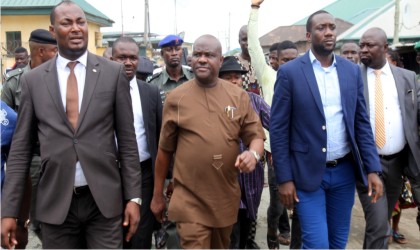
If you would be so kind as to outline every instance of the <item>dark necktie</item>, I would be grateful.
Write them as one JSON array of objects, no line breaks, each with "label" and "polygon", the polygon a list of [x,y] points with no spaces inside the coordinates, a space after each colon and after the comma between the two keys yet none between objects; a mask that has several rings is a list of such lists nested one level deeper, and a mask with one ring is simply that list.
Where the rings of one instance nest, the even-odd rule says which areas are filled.
[{"label": "dark necktie", "polygon": [[77,80],[74,71],[74,69],[78,61],[73,61],[75,62],[70,62],[66,65],[70,68],[70,73],[67,82],[66,106],[66,111],[67,117],[69,121],[75,130],[76,130],[78,121],[79,111],[78,102],[79,104],[78,97],[78,91]]}]

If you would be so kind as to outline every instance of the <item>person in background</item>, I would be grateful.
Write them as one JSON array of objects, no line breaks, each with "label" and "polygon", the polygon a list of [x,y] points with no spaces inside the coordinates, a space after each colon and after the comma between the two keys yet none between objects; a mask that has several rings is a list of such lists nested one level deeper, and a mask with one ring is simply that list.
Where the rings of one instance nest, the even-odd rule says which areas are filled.
[{"label": "person in background", "polygon": [[[133,110],[134,120],[134,126],[139,154],[142,177],[141,193],[142,193],[141,219],[137,230],[132,239],[130,248],[135,249],[150,249],[152,245],[152,236],[154,228],[157,226],[157,222],[153,214],[150,209],[150,204],[153,193],[153,175],[162,120],[162,102],[160,96],[158,87],[154,85],[148,84],[145,81],[136,79],[136,74],[141,64],[141,57],[138,57],[139,49],[133,38],[124,36],[119,38],[113,43],[111,60],[124,64],[125,71],[130,80],[130,92]],[[150,66],[149,72],[152,70]]]},{"label": "person in background", "polygon": [[[251,0],[251,10],[248,25],[248,50],[256,75],[260,82],[264,100],[271,106],[274,87],[274,83],[276,79],[276,70],[283,64],[297,57],[298,55],[297,47],[292,42],[287,40],[277,44],[274,50],[275,43],[270,47],[270,54],[272,57],[271,66],[266,64],[263,51],[260,44],[258,36],[258,17],[260,5],[263,3],[263,0]],[[280,202],[277,189],[272,161],[269,137],[268,133],[265,129],[267,139],[264,145],[266,152],[266,158],[268,169],[268,177],[270,193],[270,203],[267,212],[267,244],[269,249],[279,248],[279,243],[286,245],[290,245],[290,226],[286,208]],[[298,241],[300,233],[299,231],[292,231],[292,238]],[[296,224],[291,230],[298,229],[298,224]],[[300,246],[300,242],[292,242],[296,245]],[[277,235],[277,230],[280,230],[280,236]],[[275,63],[274,59],[278,60]],[[297,219],[293,220],[296,223]]]},{"label": "person in background", "polygon": [[[278,72],[274,93],[270,124],[270,133],[274,164],[281,202],[289,209],[296,205],[302,232],[302,248],[325,249],[345,249],[349,234],[352,208],[354,203],[356,179],[362,179],[365,186],[369,188],[369,193],[374,203],[382,194],[382,183],[379,177],[381,169],[363,96],[363,82],[358,65],[333,54],[336,43],[336,26],[335,17],[323,10],[310,14],[306,24],[306,36],[311,45],[310,50],[304,55],[281,66]],[[355,83],[349,86],[348,82]]]},{"label": "person in background", "polygon": [[158,47],[161,48],[161,55],[164,61],[165,66],[160,72],[155,74],[150,78],[149,83],[154,84],[160,88],[161,94],[161,98],[164,103],[167,95],[175,88],[194,77],[193,73],[187,66],[183,66],[181,62],[181,58],[183,54],[182,43],[183,45],[183,40],[181,37],[174,35],[168,35],[163,39],[159,42]]},{"label": "person in background", "polygon": [[[254,171],[250,173],[240,173],[238,178],[241,190],[241,202],[238,214],[238,221],[235,223],[231,237],[230,249],[245,249],[246,245],[248,241],[250,225],[252,221],[256,220],[258,209],[261,199],[262,192],[264,184],[264,167],[261,161],[258,161]],[[227,56],[229,57],[224,57],[222,66],[219,72],[219,77],[234,84],[240,88],[242,88],[242,74],[246,73],[234,56]],[[270,110],[270,106],[265,102],[261,96],[251,92],[247,92],[250,98],[252,106],[255,111],[260,118],[261,123],[267,130],[269,126]],[[241,153],[247,149],[241,141],[240,148]]]},{"label": "person in background", "polygon": [[107,47],[103,53],[103,57],[110,60],[112,56],[112,47]]},{"label": "person in background", "polygon": [[136,78],[143,81],[147,82],[147,79],[152,76],[153,72],[153,65],[152,61],[148,58],[144,56],[140,56],[139,59],[137,68],[136,73]]},{"label": "person in background", "polygon": [[[279,63],[278,58],[277,48],[279,44],[279,42],[272,44],[269,49],[268,60],[269,64],[273,69],[273,70],[277,71],[279,67]],[[249,24],[248,22],[248,26],[249,28]],[[249,50],[249,45],[248,48]],[[249,37],[248,38],[249,40]]]},{"label": "person in background", "polygon": [[341,56],[353,62],[354,63],[359,64],[360,60],[359,55],[360,50],[359,45],[355,42],[345,42],[341,47],[340,52]]},{"label": "person in background", "polygon": [[[160,223],[165,216],[165,201],[163,193],[164,182],[172,157],[175,157],[173,180],[174,187],[168,211],[169,219],[175,221],[182,248],[200,248],[204,249],[223,248],[228,248],[233,225],[236,221],[240,203],[240,187],[237,179],[240,172],[253,172],[263,152],[263,145],[264,135],[259,118],[252,108],[249,97],[245,92],[228,82],[218,78],[220,68],[223,61],[221,43],[212,35],[203,35],[194,42],[192,66],[195,78],[174,89],[168,96],[164,106],[162,127],[155,169],[155,184],[151,209]],[[249,149],[239,154],[239,139]]]},{"label": "person in background", "polygon": [[15,64],[13,68],[12,69],[20,68],[24,68],[28,63],[30,59],[30,57],[26,48],[22,47],[19,47],[15,49],[14,54],[15,60]]}]

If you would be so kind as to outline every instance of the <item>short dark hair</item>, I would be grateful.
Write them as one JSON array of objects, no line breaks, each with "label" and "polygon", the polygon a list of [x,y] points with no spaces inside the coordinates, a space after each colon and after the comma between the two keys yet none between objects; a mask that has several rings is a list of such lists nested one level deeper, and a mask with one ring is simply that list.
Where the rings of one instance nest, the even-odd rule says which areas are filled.
[{"label": "short dark hair", "polygon": [[133,38],[128,36],[122,36],[120,37],[116,40],[114,42],[112,48],[112,54],[114,54],[115,49],[119,43],[131,43],[136,45],[137,47],[137,44]]},{"label": "short dark hair", "polygon": [[290,49],[294,49],[298,50],[297,46],[292,41],[288,40],[284,40],[284,41],[278,44],[277,48],[277,52],[279,52],[283,50]]},{"label": "short dark hair", "polygon": [[278,45],[281,43],[277,42],[273,44],[272,44],[269,49],[269,52],[277,51],[278,47]]},{"label": "short dark hair", "polygon": [[27,49],[23,47],[17,47],[14,51],[15,55],[17,53],[28,53]]},{"label": "short dark hair", "polygon": [[55,11],[57,7],[63,4],[71,5],[72,4],[77,5],[77,4],[70,0],[64,0],[60,1],[56,6],[55,5],[51,11],[50,16],[50,23],[53,25],[55,21]]},{"label": "short dark hair", "polygon": [[330,13],[324,10],[319,10],[315,12],[309,16],[306,24],[306,31],[309,32],[311,31],[312,21],[313,17],[320,14],[327,14],[331,15]]}]

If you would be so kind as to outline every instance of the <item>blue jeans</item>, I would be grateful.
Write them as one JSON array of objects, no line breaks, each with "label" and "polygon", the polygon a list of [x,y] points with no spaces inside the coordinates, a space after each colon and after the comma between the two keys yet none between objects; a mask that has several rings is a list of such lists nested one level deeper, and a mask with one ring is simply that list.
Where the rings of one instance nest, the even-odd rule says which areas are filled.
[{"label": "blue jeans", "polygon": [[355,194],[355,177],[353,164],[353,160],[346,160],[333,167],[326,167],[323,180],[319,188],[313,192],[308,192],[297,189],[299,201],[296,205],[301,226],[302,236],[302,248],[307,249],[345,249],[349,234],[352,208],[354,204]]}]

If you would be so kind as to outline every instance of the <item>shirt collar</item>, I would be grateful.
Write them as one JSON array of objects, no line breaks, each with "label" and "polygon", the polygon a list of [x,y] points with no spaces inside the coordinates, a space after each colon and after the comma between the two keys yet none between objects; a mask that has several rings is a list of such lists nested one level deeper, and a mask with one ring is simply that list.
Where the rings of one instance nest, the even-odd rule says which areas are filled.
[{"label": "shirt collar", "polygon": [[[166,84],[169,78],[170,79],[172,80],[166,70],[166,66],[162,71],[163,77],[163,84]],[[181,65],[182,72],[181,70],[182,74],[180,78],[180,79],[184,77],[185,77],[185,71],[184,73],[185,68],[182,66]]]},{"label": "shirt collar", "polygon": [[[309,51],[309,55],[311,63],[314,64],[318,64],[320,67],[321,65],[320,61],[316,58],[311,49]],[[334,66],[335,68],[337,61],[336,63],[336,58],[334,52],[333,55],[333,62],[329,68]]]},{"label": "shirt collar", "polygon": [[130,81],[130,84],[131,88],[135,88],[137,85],[137,80],[135,75]]},{"label": "shirt collar", "polygon": [[[58,53],[57,60],[57,67],[60,69],[65,69],[67,66],[68,62],[72,61],[63,57]],[[88,54],[87,49],[84,54],[74,61],[77,61],[86,68],[87,62],[87,56]]]},{"label": "shirt collar", "polygon": [[[386,62],[384,66],[379,70],[381,70],[381,74],[387,75],[391,75],[392,74],[390,65],[389,64],[387,60],[386,61]],[[367,73],[370,74],[374,74],[375,69],[368,67],[367,68]]]}]

